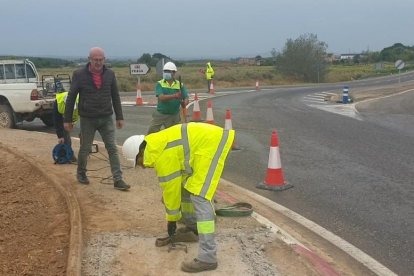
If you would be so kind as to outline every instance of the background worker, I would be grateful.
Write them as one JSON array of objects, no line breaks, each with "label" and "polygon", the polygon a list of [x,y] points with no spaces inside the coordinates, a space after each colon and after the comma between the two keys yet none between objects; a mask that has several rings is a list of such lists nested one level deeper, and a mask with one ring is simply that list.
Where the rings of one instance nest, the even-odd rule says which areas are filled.
[{"label": "background worker", "polygon": [[171,62],[167,62],[163,68],[163,79],[162,79],[156,83],[155,91],[158,101],[156,110],[152,113],[152,120],[147,134],[158,132],[162,127],[167,128],[180,123],[181,122],[180,113],[180,107],[185,107],[188,103],[188,93],[184,84],[175,79],[175,75],[177,71],[177,68],[175,64]]},{"label": "background worker", "polygon": [[[58,144],[65,144],[71,147],[71,140],[70,133],[64,129],[64,122],[63,117],[65,110],[66,99],[68,93],[60,82],[56,82],[55,87],[56,85],[56,99],[54,103],[54,108],[53,115],[54,123],[56,134],[58,138]],[[72,119],[72,123],[75,125],[79,118],[77,107],[78,102],[78,98],[77,96],[76,101],[74,108]],[[71,161],[76,162],[77,160],[74,154]]]},{"label": "background worker", "polygon": [[70,90],[68,94],[64,119],[64,127],[69,133],[73,128],[73,124],[71,119],[73,114],[75,99],[79,94],[79,106],[78,110],[80,118],[80,125],[82,140],[78,155],[77,180],[82,184],[90,184],[86,174],[87,168],[87,159],[97,130],[100,134],[108,153],[111,170],[114,182],[114,189],[127,190],[131,187],[123,181],[118,152],[115,140],[115,125],[113,117],[113,113],[115,113],[116,125],[118,129],[122,128],[124,123],[121,102],[115,75],[113,71],[104,66],[105,58],[104,50],[98,47],[90,48],[88,64],[84,67],[74,71]]},{"label": "background worker", "polygon": [[130,137],[124,142],[123,149],[124,156],[138,166],[155,168],[163,193],[163,201],[166,209],[167,229],[170,238],[176,234],[176,222],[182,218],[187,228],[177,230],[178,232],[193,231],[199,235],[199,249],[197,258],[182,263],[181,270],[188,272],[199,272],[207,270],[213,270],[217,268],[217,248],[215,240],[215,210],[213,204],[213,200],[224,166],[228,154],[232,146],[235,134],[234,130],[225,130],[220,127],[205,123],[188,123],[174,126],[146,136],[140,135]]},{"label": "background worker", "polygon": [[207,81],[208,89],[208,93],[210,93],[211,84],[212,80],[214,77],[214,71],[213,67],[212,67],[210,62],[208,62],[206,63],[205,76]]}]

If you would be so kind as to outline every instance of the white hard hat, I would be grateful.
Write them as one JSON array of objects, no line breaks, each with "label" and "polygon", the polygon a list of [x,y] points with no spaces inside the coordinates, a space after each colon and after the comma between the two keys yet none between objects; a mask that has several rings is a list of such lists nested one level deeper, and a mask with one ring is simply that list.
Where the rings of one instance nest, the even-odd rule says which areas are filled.
[{"label": "white hard hat", "polygon": [[163,70],[177,71],[177,68],[175,64],[171,62],[168,62],[164,65]]},{"label": "white hard hat", "polygon": [[128,162],[132,162],[133,166],[134,167],[135,167],[136,157],[137,156],[139,152],[139,148],[141,144],[144,140],[145,135],[135,135],[126,139],[122,147],[122,152],[124,156],[127,160]]}]

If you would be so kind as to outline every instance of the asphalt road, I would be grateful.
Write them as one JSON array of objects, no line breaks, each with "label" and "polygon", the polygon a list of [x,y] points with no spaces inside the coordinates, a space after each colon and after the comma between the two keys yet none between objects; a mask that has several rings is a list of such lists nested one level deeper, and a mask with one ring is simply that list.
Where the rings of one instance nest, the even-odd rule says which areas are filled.
[{"label": "asphalt road", "polygon": [[279,203],[312,220],[358,247],[400,275],[410,275],[414,271],[413,263],[414,249],[413,196],[414,158],[412,152],[414,144],[413,136],[406,132],[398,132],[372,120],[374,116],[371,112],[369,120],[359,120],[309,107],[301,101],[304,89],[293,90],[279,89],[258,94],[246,94],[235,97],[218,99],[217,107],[231,106],[233,113],[233,126],[238,132],[238,144],[245,149],[230,156],[224,177],[240,185],[255,190],[254,186],[264,179],[267,164],[271,130],[275,128],[278,132],[282,163],[286,180],[295,187],[282,192],[254,191]]},{"label": "asphalt road", "polygon": [[[319,104],[308,101],[307,97],[323,92],[341,91],[343,84],[328,84],[319,86],[305,87],[287,87],[264,89],[260,91],[227,91],[227,95],[217,92],[213,101],[214,118],[217,125],[224,126],[225,110],[231,109],[233,127],[237,133],[236,142],[243,150],[231,152],[224,172],[223,177],[289,208],[345,239],[400,275],[414,275],[414,270],[414,216],[413,201],[414,157],[413,153],[414,143],[413,117],[414,92],[358,105],[359,113],[356,118],[326,111],[327,104],[320,103],[326,109],[314,108]],[[272,130],[277,130],[283,170],[286,180],[295,187],[282,192],[272,192],[255,188],[256,184],[264,180],[267,167],[271,134]],[[124,107],[126,126],[118,135],[119,145],[130,135],[146,133],[153,109],[146,107]],[[398,85],[398,76],[394,77],[360,81],[348,84],[352,89],[393,84]],[[412,80],[412,74],[400,77],[401,82]],[[51,132],[50,128],[35,125],[34,129]],[[200,102],[202,112],[206,109],[206,102]]]}]

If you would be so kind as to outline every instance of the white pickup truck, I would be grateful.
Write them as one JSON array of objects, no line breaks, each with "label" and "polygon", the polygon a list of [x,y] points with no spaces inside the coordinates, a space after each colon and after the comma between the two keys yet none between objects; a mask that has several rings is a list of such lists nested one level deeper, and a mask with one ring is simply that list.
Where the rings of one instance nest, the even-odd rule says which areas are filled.
[{"label": "white pickup truck", "polygon": [[0,60],[0,128],[14,128],[19,123],[26,121],[32,121],[36,118],[40,118],[46,126],[53,126],[53,106],[55,99],[55,93],[50,88],[54,85],[56,80],[53,76],[40,80],[35,65],[29,59],[23,60]]}]

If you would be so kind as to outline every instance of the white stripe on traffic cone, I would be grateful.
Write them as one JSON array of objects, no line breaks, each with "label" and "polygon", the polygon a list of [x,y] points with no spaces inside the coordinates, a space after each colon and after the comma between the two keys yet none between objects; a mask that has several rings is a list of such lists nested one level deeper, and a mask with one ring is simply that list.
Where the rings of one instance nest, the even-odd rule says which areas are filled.
[{"label": "white stripe on traffic cone", "polygon": [[212,101],[210,100],[208,100],[206,116],[206,123],[215,124],[214,119],[212,107]]},{"label": "white stripe on traffic cone", "polygon": [[141,93],[141,89],[140,85],[137,85],[137,91],[136,100],[136,104],[137,106],[142,105],[143,105],[143,101]]},{"label": "white stripe on traffic cone", "polygon": [[197,122],[203,121],[201,119],[201,113],[198,98],[197,94],[195,94],[194,98],[194,102],[192,116],[192,121]]},{"label": "white stripe on traffic cone", "polygon": [[284,190],[293,187],[291,184],[287,184],[284,179],[281,162],[277,134],[275,129],[272,133],[270,150],[269,151],[269,155],[268,166],[266,176],[264,182],[259,183],[256,187],[261,189],[274,190]]},{"label": "white stripe on traffic cone", "polygon": [[[233,129],[232,127],[231,112],[228,108],[226,111],[225,124],[224,128],[225,130],[229,130]],[[232,146],[232,150],[240,150],[240,149],[237,145],[234,138],[234,140]]]}]

